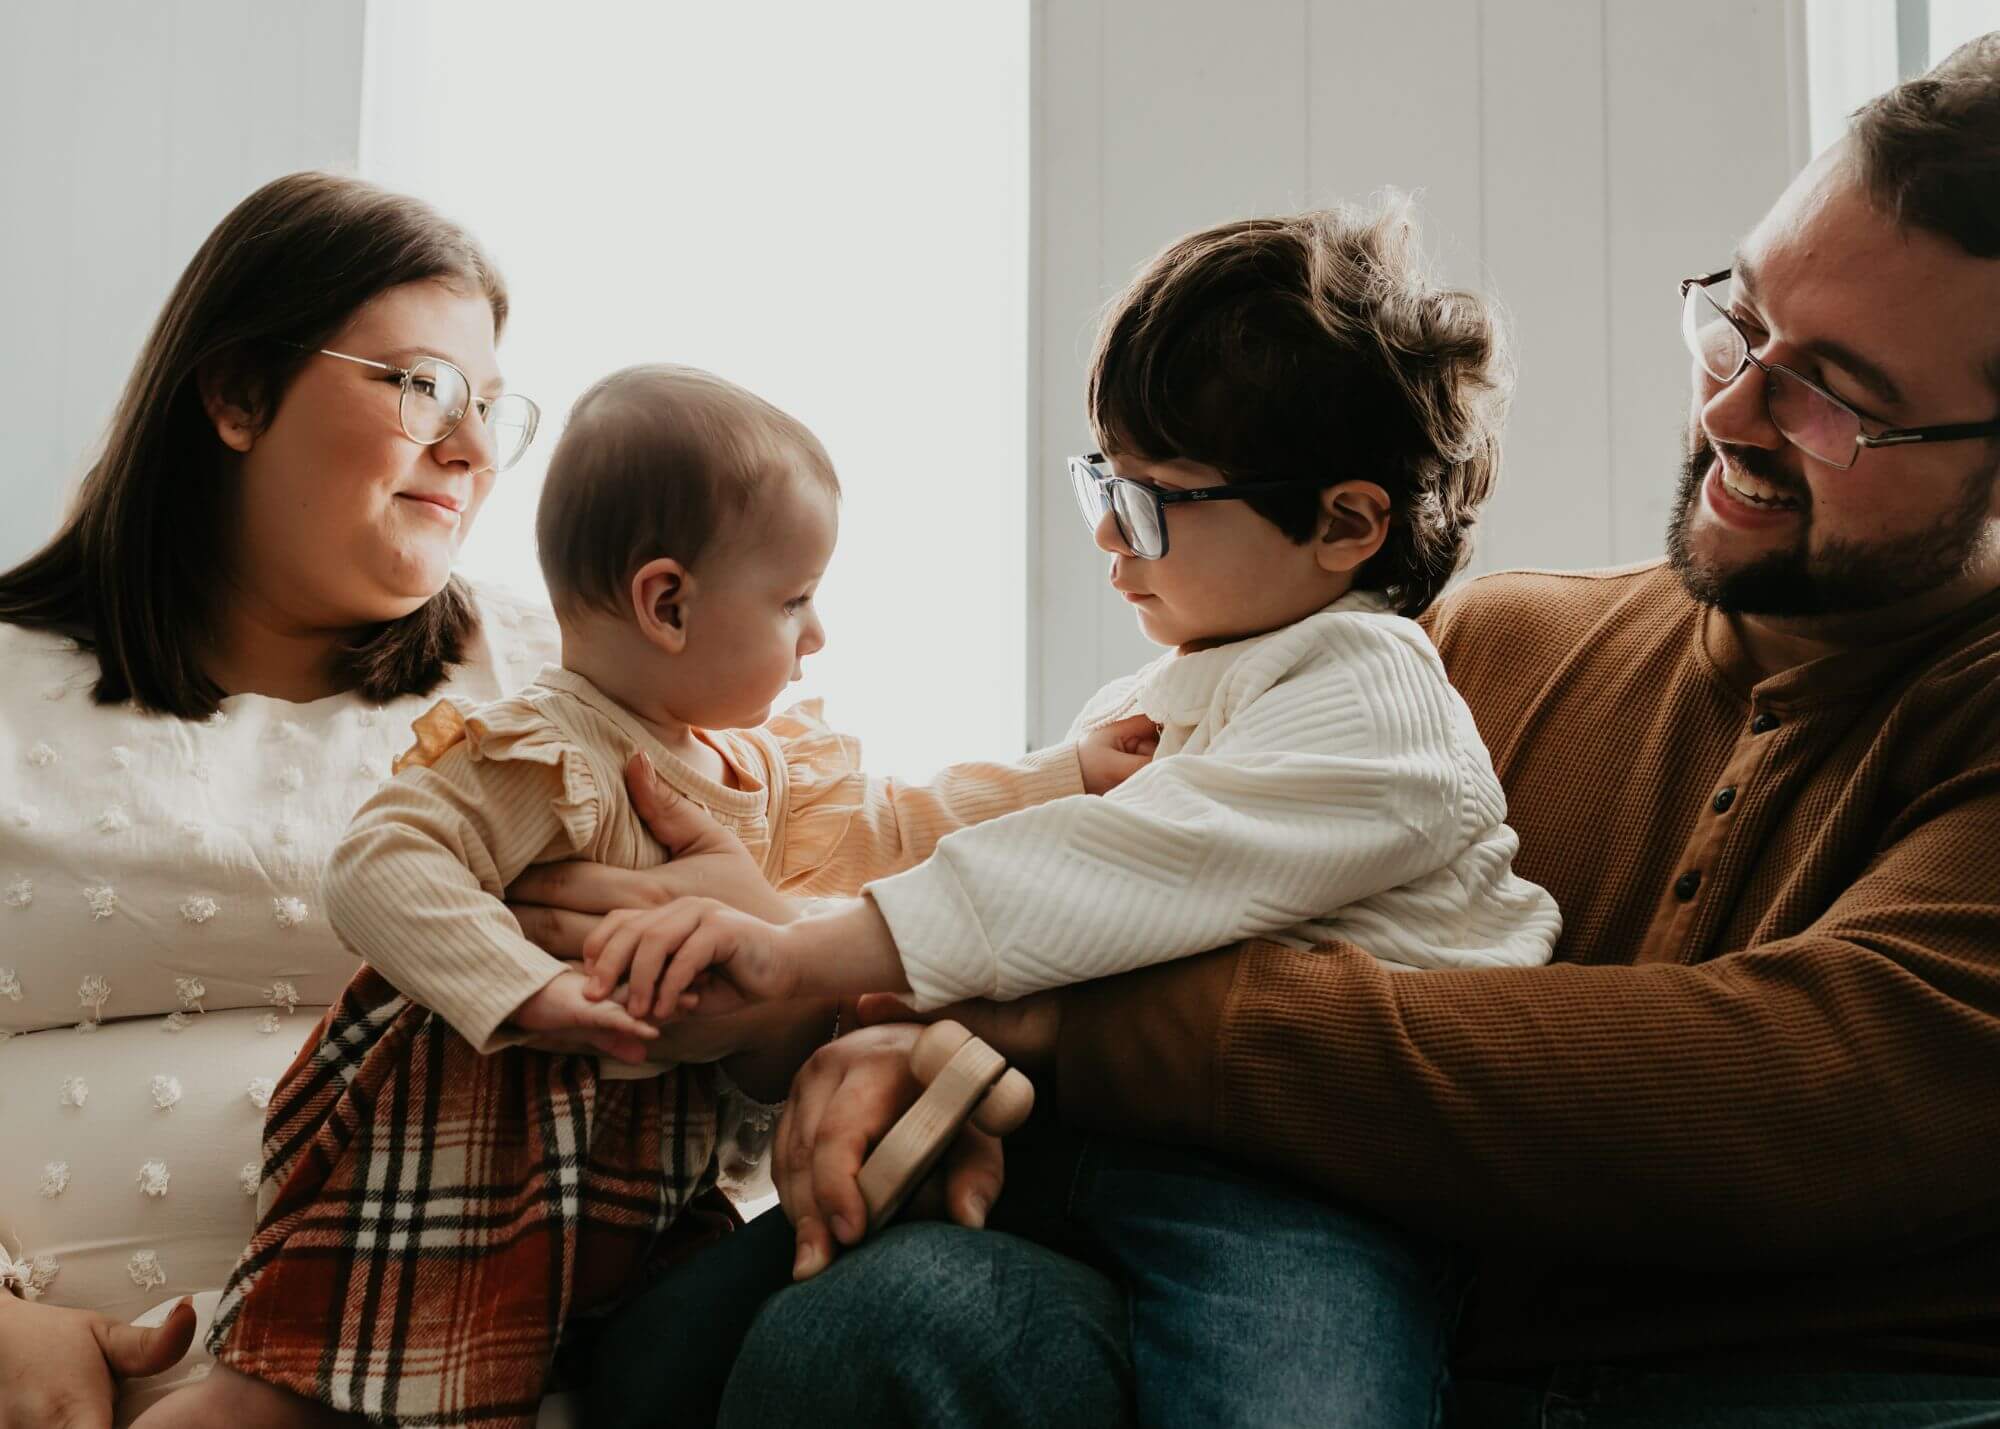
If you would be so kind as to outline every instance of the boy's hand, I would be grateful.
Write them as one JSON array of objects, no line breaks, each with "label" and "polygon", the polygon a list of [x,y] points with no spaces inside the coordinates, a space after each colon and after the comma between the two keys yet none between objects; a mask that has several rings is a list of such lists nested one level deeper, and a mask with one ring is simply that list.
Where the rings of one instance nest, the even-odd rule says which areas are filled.
[{"label": "boy's hand", "polygon": [[637,1063],[646,1061],[646,1043],[658,1037],[658,1030],[615,1003],[593,1000],[585,996],[590,980],[581,972],[571,969],[564,971],[514,1010],[509,1022],[523,1030],[540,1034],[578,1034],[599,1052],[623,1061]]},{"label": "boy's hand", "polygon": [[[665,1019],[704,1002],[707,1014],[727,1013],[752,1002],[781,1001],[801,994],[800,967],[784,946],[786,930],[713,900],[688,898],[651,910],[626,910],[609,914],[584,947],[584,961],[590,971],[588,997],[605,999],[621,981],[625,984],[624,1007],[635,1018]],[[711,973],[698,993],[689,991],[696,979]]]},{"label": "boy's hand", "polygon": [[1159,727],[1145,715],[1136,715],[1088,731],[1078,742],[1078,755],[1086,794],[1101,795],[1116,787],[1151,761],[1159,741]]}]

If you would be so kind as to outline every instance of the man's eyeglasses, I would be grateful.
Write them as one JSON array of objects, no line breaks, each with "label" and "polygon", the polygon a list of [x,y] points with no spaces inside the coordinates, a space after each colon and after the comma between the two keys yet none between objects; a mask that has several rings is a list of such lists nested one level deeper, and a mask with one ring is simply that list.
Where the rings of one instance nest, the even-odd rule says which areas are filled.
[{"label": "man's eyeglasses", "polygon": [[473,399],[470,381],[458,366],[442,358],[425,358],[406,368],[325,349],[300,349],[374,368],[400,379],[399,418],[406,437],[421,445],[436,445],[455,432],[468,410],[476,410],[494,447],[494,470],[501,473],[516,463],[531,443],[539,426],[540,410],[534,402],[519,393],[508,393],[493,399]]},{"label": "man's eyeglasses", "polygon": [[1094,533],[1108,512],[1113,517],[1122,545],[1137,559],[1160,559],[1168,553],[1168,538],[1164,507],[1177,503],[1237,500],[1253,495],[1324,485],[1313,479],[1273,482],[1233,483],[1224,486],[1179,490],[1164,490],[1115,475],[1101,452],[1069,457],[1067,465],[1075,497],[1085,521]]},{"label": "man's eyeglasses", "polygon": [[1864,425],[1883,426],[1795,370],[1757,358],[1741,321],[1734,314],[1732,269],[1681,280],[1682,334],[1689,351],[1716,382],[1727,385],[1752,364],[1765,374],[1765,405],[1772,423],[1785,438],[1814,459],[1840,470],[1851,469],[1864,449],[1928,442],[1946,442],[2000,435],[2000,420],[1866,431]]}]

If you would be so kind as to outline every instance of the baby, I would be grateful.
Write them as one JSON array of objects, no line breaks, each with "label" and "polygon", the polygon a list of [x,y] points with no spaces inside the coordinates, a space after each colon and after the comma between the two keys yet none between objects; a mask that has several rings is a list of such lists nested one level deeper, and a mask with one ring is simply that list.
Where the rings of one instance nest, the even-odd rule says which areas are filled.
[{"label": "baby", "polygon": [[[1067,476],[1116,589],[1164,656],[1100,691],[1077,716],[1072,738],[1137,713],[1158,727],[1149,764],[1103,799],[1057,799],[948,836],[927,861],[783,927],[700,898],[608,918],[586,946],[592,995],[654,1018],[732,1009],[758,999],[896,992],[927,1010],[972,997],[1010,999],[1262,936],[1301,948],[1360,949],[1401,969],[1533,966],[1549,960],[1561,919],[1550,895],[1511,871],[1518,845],[1487,749],[1422,629],[1414,623],[1462,562],[1468,528],[1494,477],[1507,378],[1497,331],[1479,299],[1426,281],[1407,214],[1397,205],[1376,216],[1340,211],[1232,223],[1178,241],[1150,264],[1107,315],[1092,365],[1087,403],[1101,451],[1069,459]],[[1305,1423],[1327,1399],[1327,1376],[1379,1381],[1336,1402],[1384,1404],[1379,1423],[1427,1422],[1457,1296],[1445,1255],[1373,1222],[1220,1167],[1152,1149],[1095,1145],[1079,1152],[1090,1172],[1062,1172],[1061,1184],[1123,1189],[1067,1203],[1066,1247],[1081,1236],[1130,1288],[1141,1419],[1151,1422]],[[1265,1311],[1247,1316],[1227,1292],[1257,1265]],[[1286,1247],[1260,1237],[1279,1224],[1313,1227]],[[1395,1354],[1355,1356],[1352,1346],[1393,1340],[1408,1330]]]},{"label": "baby", "polygon": [[[528,942],[503,900],[506,887],[530,865],[575,859],[644,870],[665,855],[624,795],[623,770],[635,754],[742,840],[777,889],[839,895],[923,861],[946,833],[1053,798],[1102,792],[1141,764],[1118,730],[1033,755],[1019,765],[963,764],[922,788],[866,777],[854,743],[829,731],[809,706],[772,719],[772,705],[826,638],[813,599],[836,542],[839,486],[823,446],[799,422],[737,386],[693,369],[652,365],[614,373],[579,398],[549,469],[538,512],[538,550],[562,631],[562,660],[515,696],[473,711],[442,701],[417,722],[418,743],[356,817],[325,873],[327,916],[365,966],[281,1084],[268,1110],[259,1226],[222,1296],[210,1341],[222,1368],[205,1383],[161,1402],[141,1423],[311,1423],[532,1424],[564,1322],[630,1292],[660,1255],[665,1232],[681,1252],[731,1218],[714,1185],[746,1120],[770,1122],[731,1078],[780,1089],[825,1030],[832,1011],[777,1046],[755,1018],[706,1046],[707,1065],[646,1063],[660,1030],[646,1014],[584,996],[586,976]],[[603,1058],[544,1049],[583,1045]]]}]

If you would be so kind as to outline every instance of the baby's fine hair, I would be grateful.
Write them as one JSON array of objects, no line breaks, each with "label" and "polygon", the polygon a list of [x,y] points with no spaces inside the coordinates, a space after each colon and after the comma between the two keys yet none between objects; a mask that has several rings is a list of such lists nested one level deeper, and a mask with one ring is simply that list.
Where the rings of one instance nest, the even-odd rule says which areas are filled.
[{"label": "baby's fine hair", "polygon": [[1494,483],[1513,371],[1498,316],[1478,294],[1435,286],[1426,273],[1408,197],[1392,193],[1374,210],[1344,207],[1228,223],[1179,239],[1150,262],[1106,313],[1091,366],[1087,408],[1099,445],[1151,462],[1180,459],[1216,467],[1229,482],[1298,481],[1297,490],[1247,497],[1245,502],[1301,545],[1318,533],[1320,490],[1346,480],[1375,481],[1391,498],[1390,534],[1380,552],[1358,573],[1357,586],[1382,592],[1406,616],[1426,610],[1465,560],[1476,513]]},{"label": "baby's fine hair", "polygon": [[625,368],[599,380],[578,398],[551,458],[537,511],[537,552],[553,605],[560,615],[591,609],[623,612],[632,575],[649,561],[667,556],[693,569],[706,553],[731,540],[767,502],[782,497],[792,480],[815,481],[837,497],[840,486],[825,448],[806,426],[763,399],[713,374],[686,366],[651,364]]}]

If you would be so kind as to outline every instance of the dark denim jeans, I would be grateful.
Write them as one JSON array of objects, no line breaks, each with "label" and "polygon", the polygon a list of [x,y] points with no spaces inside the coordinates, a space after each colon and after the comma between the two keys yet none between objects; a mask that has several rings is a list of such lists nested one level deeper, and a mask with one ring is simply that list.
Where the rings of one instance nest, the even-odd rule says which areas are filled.
[{"label": "dark denim jeans", "polygon": [[1146,1143],[1045,1132],[1009,1145],[1011,1193],[996,1211],[995,1224],[1099,1267],[1127,1291],[1136,1419],[1149,1429],[1212,1426],[1326,1425],[1392,1429],[1440,1424],[1445,1401],[1448,1356],[1465,1288],[1461,1257],[1375,1217],[1337,1206],[1277,1179],[1254,1176],[1202,1156]]},{"label": "dark denim jeans", "polygon": [[[613,1321],[599,1345],[590,1393],[592,1425],[702,1424],[712,1412],[725,1424],[1048,1424],[1433,1426],[1443,1410],[1445,1358],[1463,1289],[1453,1256],[1386,1225],[1192,1155],[1111,1139],[1082,1140],[1051,1131],[1010,1142],[1009,1189],[983,1234],[935,1226],[898,1227],[758,1312],[755,1302],[787,1281],[791,1238],[781,1221],[760,1220],[660,1282]],[[725,1392],[717,1378],[754,1315],[743,1357]]]}]

